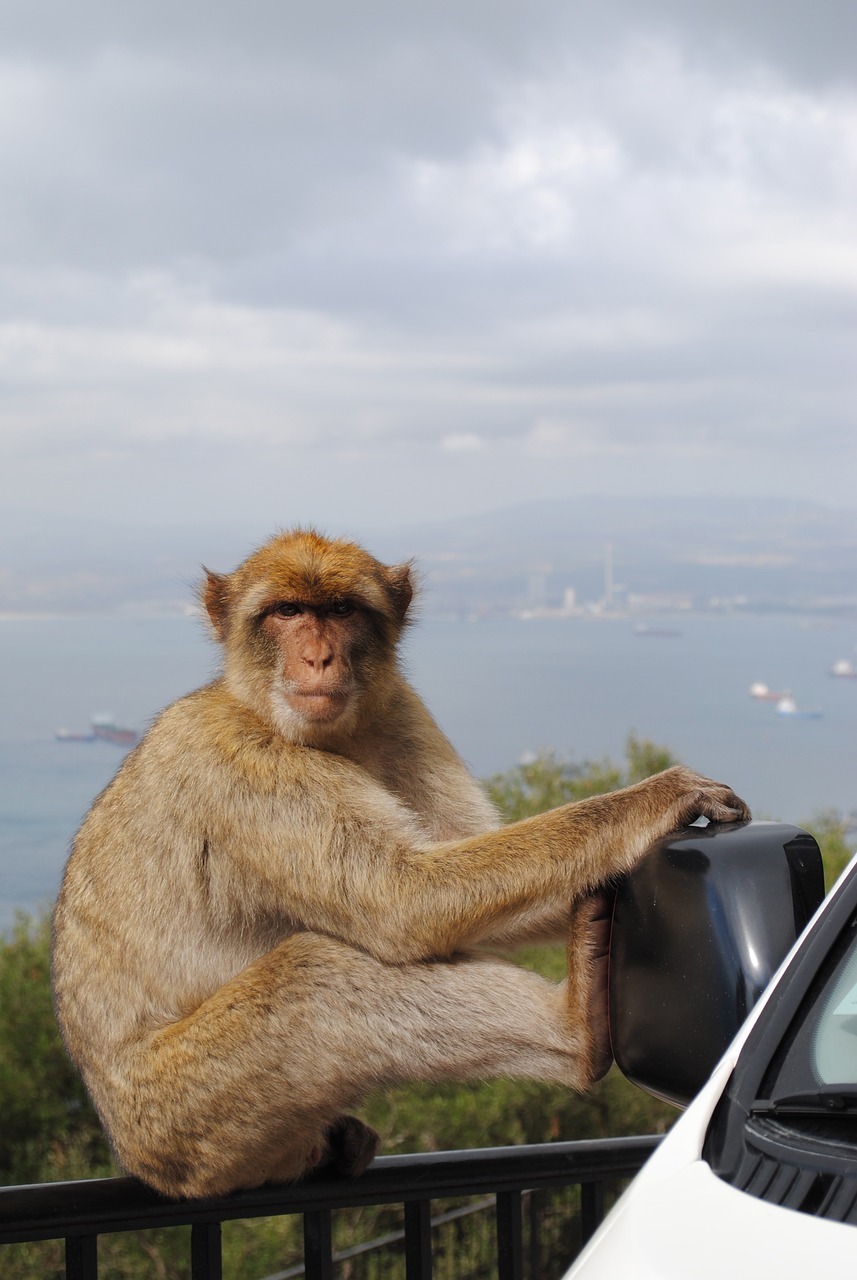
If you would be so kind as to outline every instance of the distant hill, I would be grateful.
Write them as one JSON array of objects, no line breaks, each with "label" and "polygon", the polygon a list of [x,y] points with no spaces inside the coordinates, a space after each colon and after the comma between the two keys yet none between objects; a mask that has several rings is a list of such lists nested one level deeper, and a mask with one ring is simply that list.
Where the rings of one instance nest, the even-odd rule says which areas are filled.
[{"label": "distant hill", "polygon": [[[352,534],[389,562],[414,557],[424,581],[423,606],[427,612],[517,609],[539,594],[547,604],[558,604],[566,588],[574,588],[579,601],[596,599],[604,594],[606,547],[610,543],[614,585],[636,595],[687,595],[702,607],[713,597],[746,597],[752,607],[857,608],[857,510],[766,498],[751,500],[706,494],[684,497],[590,498],[519,505],[471,517],[397,527],[355,529]],[[272,530],[220,521],[201,526],[127,525],[92,518],[67,520],[60,540],[37,515],[18,512],[0,518],[0,611],[47,611],[180,610],[190,603],[204,563],[227,571]]]},{"label": "distant hill", "polygon": [[806,503],[783,502],[766,498],[751,501],[707,495],[682,498],[589,498],[566,502],[524,504],[494,513],[408,529],[414,553],[424,565],[436,596],[524,598],[535,574],[543,577],[550,602],[558,603],[565,587],[574,587],[579,599],[594,599],[604,594],[606,547],[610,543],[614,583],[630,592],[688,594],[701,603],[713,597],[748,597],[758,607],[786,604],[799,607],[849,599],[857,607],[857,511]]}]

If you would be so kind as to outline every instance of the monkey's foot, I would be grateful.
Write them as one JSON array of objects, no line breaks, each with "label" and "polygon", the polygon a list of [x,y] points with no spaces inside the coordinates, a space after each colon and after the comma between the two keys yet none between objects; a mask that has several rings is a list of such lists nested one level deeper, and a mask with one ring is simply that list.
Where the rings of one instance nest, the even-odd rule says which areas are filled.
[{"label": "monkey's foot", "polygon": [[584,1042],[586,1088],[605,1076],[613,1061],[609,1027],[609,1003],[608,996],[609,954],[614,895],[610,892],[591,894],[577,904],[572,920],[568,954],[569,967],[567,992],[569,1025]]},{"label": "monkey's foot", "polygon": [[380,1145],[380,1138],[376,1131],[356,1117],[345,1114],[327,1130],[325,1149],[320,1152],[315,1167],[332,1169],[344,1175],[357,1176],[364,1172],[376,1155]]}]

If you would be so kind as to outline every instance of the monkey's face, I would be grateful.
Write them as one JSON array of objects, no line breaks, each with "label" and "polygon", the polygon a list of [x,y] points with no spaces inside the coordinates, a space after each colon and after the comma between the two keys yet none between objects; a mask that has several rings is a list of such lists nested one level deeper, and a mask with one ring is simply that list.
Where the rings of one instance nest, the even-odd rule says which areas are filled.
[{"label": "monkey's face", "polygon": [[275,656],[277,674],[272,691],[276,711],[288,710],[289,716],[304,725],[333,725],[354,709],[361,692],[361,664],[369,645],[370,623],[364,612],[348,598],[335,598],[320,605],[293,599],[279,601],[268,607],[261,625],[262,633],[269,643]]},{"label": "monkey's face", "polygon": [[238,698],[274,723],[286,737],[302,743],[334,746],[356,728],[362,708],[382,702],[390,687],[389,673],[412,594],[409,566],[386,567],[355,544],[327,540],[309,530],[276,536],[229,576],[208,573],[204,598],[209,617],[226,650],[226,684]]}]

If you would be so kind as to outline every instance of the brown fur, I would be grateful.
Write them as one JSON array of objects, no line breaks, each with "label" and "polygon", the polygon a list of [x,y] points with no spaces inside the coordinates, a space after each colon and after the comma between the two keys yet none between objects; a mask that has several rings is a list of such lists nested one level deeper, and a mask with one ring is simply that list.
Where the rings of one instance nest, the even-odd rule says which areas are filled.
[{"label": "brown fur", "polygon": [[[402,1080],[525,1075],[584,1088],[608,1063],[603,984],[594,978],[605,934],[593,890],[632,867],[653,840],[703,814],[715,820],[747,817],[747,807],[727,788],[678,767],[617,793],[581,801],[505,828],[397,666],[396,646],[412,595],[408,567],[387,568],[354,545],[298,531],[276,537],[230,575],[208,574],[204,600],[225,655],[223,676],[167,708],[92,807],[75,841],[55,914],[54,987],[60,1025],[124,1167],[168,1195],[198,1196],[299,1177],[320,1161],[358,1172],[375,1153],[376,1135],[347,1113],[369,1089]],[[475,949],[568,935],[569,980],[560,987]]]}]

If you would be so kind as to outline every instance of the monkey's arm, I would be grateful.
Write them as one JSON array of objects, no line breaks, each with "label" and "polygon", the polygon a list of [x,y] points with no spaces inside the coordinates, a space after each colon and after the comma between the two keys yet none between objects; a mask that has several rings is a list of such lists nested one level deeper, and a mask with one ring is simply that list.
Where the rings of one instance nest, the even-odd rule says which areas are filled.
[{"label": "monkey's arm", "polygon": [[223,883],[234,883],[234,871],[240,868],[245,891],[262,912],[275,904],[304,928],[337,938],[393,964],[449,955],[491,937],[523,931],[549,914],[570,911],[571,902],[631,868],[654,840],[702,815],[716,821],[747,819],[750,811],[730,789],[679,766],[618,792],[583,800],[501,829],[454,841],[428,842],[412,813],[343,758],[312,751],[301,763],[301,774],[280,814],[259,809],[252,841],[232,826],[230,805],[222,807],[222,838],[211,849],[231,864]]}]

